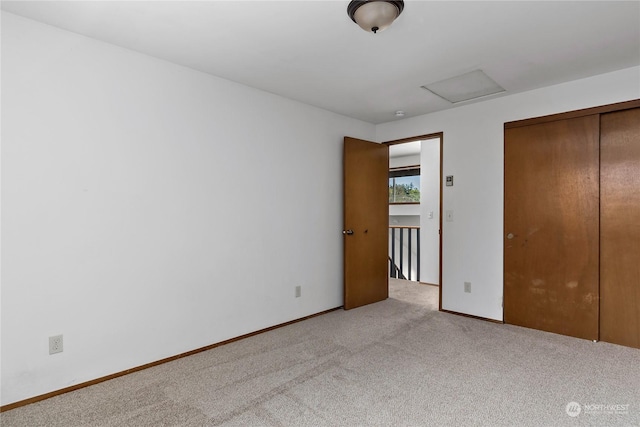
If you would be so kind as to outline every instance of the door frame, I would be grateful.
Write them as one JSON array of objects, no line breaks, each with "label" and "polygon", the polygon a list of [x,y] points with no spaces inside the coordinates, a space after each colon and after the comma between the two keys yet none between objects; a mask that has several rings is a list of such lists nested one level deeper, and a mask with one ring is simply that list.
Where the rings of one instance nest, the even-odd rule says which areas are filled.
[{"label": "door frame", "polygon": [[439,138],[440,142],[439,177],[439,246],[439,258],[438,262],[439,266],[439,273],[438,277],[439,283],[439,303],[438,307],[439,311],[442,311],[442,292],[443,280],[442,282],[443,273],[442,268],[443,264],[442,253],[443,231],[442,223],[443,203],[443,156],[444,136],[444,132],[437,132],[418,136],[383,142],[383,144],[390,146],[400,144],[431,139]]}]

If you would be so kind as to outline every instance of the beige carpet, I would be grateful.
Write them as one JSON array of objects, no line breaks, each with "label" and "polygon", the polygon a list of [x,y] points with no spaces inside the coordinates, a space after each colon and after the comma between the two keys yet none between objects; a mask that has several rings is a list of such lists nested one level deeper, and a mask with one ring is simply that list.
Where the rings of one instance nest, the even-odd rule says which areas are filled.
[{"label": "beige carpet", "polygon": [[411,304],[423,306],[425,309],[437,311],[439,306],[439,287],[431,285],[421,284],[412,281],[390,278],[389,281],[389,297],[401,301]]},{"label": "beige carpet", "polygon": [[[610,344],[592,342],[511,326],[497,324],[435,311],[438,288],[426,285],[393,283],[389,300],[354,310],[340,310],[163,365],[0,414],[1,426],[202,426],[509,426],[640,425],[640,351]],[[574,400],[582,411],[574,418],[566,414],[566,406]]]}]

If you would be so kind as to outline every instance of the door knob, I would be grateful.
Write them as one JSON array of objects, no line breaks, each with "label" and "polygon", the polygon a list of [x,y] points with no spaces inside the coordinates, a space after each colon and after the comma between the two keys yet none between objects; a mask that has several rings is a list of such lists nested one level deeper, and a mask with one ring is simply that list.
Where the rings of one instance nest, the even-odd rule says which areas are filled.
[{"label": "door knob", "polygon": [[506,237],[508,238],[506,239],[513,239],[514,235],[512,233],[508,233]]},{"label": "door knob", "polygon": [[353,230],[349,229],[350,230],[343,230],[343,234],[346,235],[352,235],[354,234]]}]

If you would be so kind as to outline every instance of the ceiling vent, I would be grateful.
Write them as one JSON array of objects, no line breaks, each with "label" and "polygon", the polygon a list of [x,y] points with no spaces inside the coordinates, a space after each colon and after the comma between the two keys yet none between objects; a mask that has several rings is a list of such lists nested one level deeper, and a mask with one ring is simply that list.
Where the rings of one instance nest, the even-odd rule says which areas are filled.
[{"label": "ceiling vent", "polygon": [[457,103],[491,95],[498,93],[505,92],[505,89],[499,85],[489,77],[481,70],[476,70],[461,75],[422,86],[421,87],[452,103]]}]

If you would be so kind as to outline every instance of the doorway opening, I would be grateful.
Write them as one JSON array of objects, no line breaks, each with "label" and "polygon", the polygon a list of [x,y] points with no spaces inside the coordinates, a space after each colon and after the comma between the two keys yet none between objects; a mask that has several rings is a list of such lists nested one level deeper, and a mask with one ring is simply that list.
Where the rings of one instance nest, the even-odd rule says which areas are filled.
[{"label": "doorway opening", "polygon": [[[442,187],[442,133],[438,133],[388,142],[389,150],[389,283],[390,296],[397,294],[400,299],[415,298],[417,303],[425,303],[424,290],[433,294],[432,290],[420,289],[422,285],[441,286],[441,215]],[[438,310],[441,306],[441,293],[438,288],[436,305]],[[433,307],[434,303],[433,298],[427,304]]]}]

